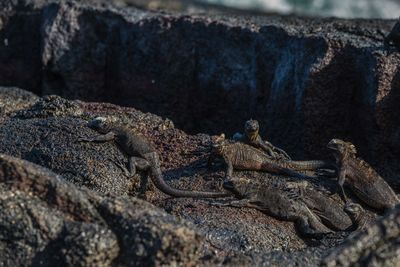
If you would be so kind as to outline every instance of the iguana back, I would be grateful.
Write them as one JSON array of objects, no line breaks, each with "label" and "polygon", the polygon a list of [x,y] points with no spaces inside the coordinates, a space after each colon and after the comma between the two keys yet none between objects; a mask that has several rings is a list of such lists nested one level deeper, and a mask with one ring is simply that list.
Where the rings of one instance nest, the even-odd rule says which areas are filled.
[{"label": "iguana back", "polygon": [[271,159],[261,151],[253,147],[243,143],[238,142],[234,143],[227,144],[223,147],[223,151],[222,155],[225,160],[231,161],[234,168],[240,170],[257,170],[270,172],[279,174],[288,171],[300,171],[313,170],[330,166],[331,165],[324,161],[298,161],[276,160]]}]

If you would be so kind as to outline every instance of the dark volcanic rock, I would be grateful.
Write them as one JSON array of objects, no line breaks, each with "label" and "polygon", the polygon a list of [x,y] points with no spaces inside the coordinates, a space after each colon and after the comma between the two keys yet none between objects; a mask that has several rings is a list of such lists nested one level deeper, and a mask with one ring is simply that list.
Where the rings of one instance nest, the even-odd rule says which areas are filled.
[{"label": "dark volcanic rock", "polygon": [[[86,121],[81,119],[69,118],[49,118],[47,119],[21,119],[5,120],[0,127],[0,134],[2,141],[0,152],[22,158],[49,168],[62,176],[66,179],[80,186],[85,186],[96,191],[106,193],[114,193],[120,195],[128,194],[130,187],[130,181],[115,163],[127,161],[116,147],[110,144],[100,145],[89,145],[77,142],[78,135],[75,133],[80,133],[90,135],[96,134],[86,128]],[[92,154],[98,149],[98,154]],[[11,133],[20,133],[15,135]]]},{"label": "dark volcanic rock", "polygon": [[399,169],[397,158],[400,154],[399,132],[398,103],[400,54],[383,46],[383,39],[395,21],[373,20],[312,19],[292,17],[231,15],[190,16],[143,11],[132,8],[118,8],[105,3],[94,5],[86,5],[95,1],[16,1],[6,0],[1,4],[6,7],[0,13],[1,22],[0,35],[0,84],[20,86],[41,94],[57,94],[69,98],[109,101],[138,108],[171,118],[179,127],[191,132],[232,133],[241,128],[244,121],[251,117],[260,120],[263,134],[271,141],[287,150],[296,157],[315,156],[326,156],[325,144],[333,137],[350,140],[357,145],[362,157],[373,164],[392,185],[399,187]]},{"label": "dark volcanic rock", "polygon": [[[144,135],[154,144],[161,156],[164,175],[166,181],[179,188],[216,191],[218,182],[224,177],[220,167],[208,172],[205,167],[209,153],[210,137],[205,135],[190,136],[179,130],[171,127],[171,122],[150,114],[146,114],[129,108],[122,108],[112,105],[70,101],[54,96],[48,96],[38,100],[36,104],[24,110],[19,111],[16,116],[5,119],[0,128],[0,136],[3,141],[0,147],[1,152],[24,158],[51,169],[77,185],[102,193],[117,195],[139,195],[176,216],[194,223],[188,228],[206,237],[201,249],[202,262],[206,265],[211,263],[233,265],[250,265],[265,262],[304,266],[318,263],[327,250],[331,249],[344,238],[340,236],[328,242],[304,239],[300,238],[292,223],[277,220],[253,209],[221,208],[211,206],[204,200],[166,198],[152,186],[148,192],[143,192],[146,174],[140,173],[134,177],[126,177],[120,166],[126,164],[126,158],[114,143],[97,144],[76,142],[78,136],[88,136],[98,134],[86,126],[86,120],[99,115],[104,116],[133,129]],[[157,223],[158,217],[140,220],[142,212],[126,211],[127,199],[102,198],[86,190],[100,215],[107,222],[112,221],[111,229],[118,237],[127,231],[142,232],[141,228],[148,229],[148,222],[157,227],[150,231],[159,231],[160,235],[167,230],[160,230]],[[144,250],[140,244],[120,255],[118,261],[123,265],[128,262],[133,251],[146,262],[151,253],[164,245],[164,241]],[[263,173],[241,172],[240,175],[274,184],[293,179],[285,177],[277,177]],[[127,247],[132,247],[132,243],[137,243],[139,236],[125,235],[120,241]],[[167,238],[167,244],[171,244],[183,250],[181,237]],[[318,189],[324,186],[328,189],[333,187],[334,181],[312,181]],[[133,227],[126,216],[138,218],[136,223]],[[335,196],[330,198],[342,206],[339,197]],[[174,261],[176,255],[171,252],[168,259]],[[117,210],[124,210],[123,214],[116,215]],[[168,215],[162,222],[168,221]]]},{"label": "dark volcanic rock", "polygon": [[[154,144],[161,156],[165,179],[171,182],[173,186],[180,188],[218,191],[217,184],[222,178],[220,170],[208,172],[204,168],[209,152],[209,137],[204,135],[190,136],[177,129],[171,128],[171,122],[156,116],[131,109],[104,104],[91,104],[75,101],[70,101],[54,96],[48,96],[38,100],[36,104],[27,109],[19,111],[16,116],[4,120],[0,127],[0,152],[25,159],[50,169],[79,187],[84,187],[100,193],[107,193],[115,195],[140,195],[175,215],[194,222],[199,230],[210,238],[210,242],[221,249],[223,254],[230,250],[241,252],[255,249],[266,252],[272,249],[299,249],[305,246],[304,241],[296,235],[296,231],[291,223],[278,221],[265,216],[259,212],[250,210],[239,211],[240,219],[237,218],[238,212],[235,208],[228,208],[222,213],[219,208],[207,205],[204,201],[187,199],[165,199],[165,196],[152,187],[147,193],[143,191],[146,181],[146,173],[139,173],[133,177],[126,176],[120,165],[127,165],[127,158],[113,142],[100,144],[96,143],[83,143],[77,142],[78,137],[99,134],[86,126],[86,119],[100,115],[105,116],[135,130],[144,135]],[[263,235],[257,235],[261,231],[266,233]]]},{"label": "dark volcanic rock", "polygon": [[35,103],[39,99],[36,95],[28,91],[13,87],[0,87],[0,113],[3,117],[3,115],[9,115],[12,113],[22,109],[27,108]]},{"label": "dark volcanic rock", "polygon": [[[0,127],[0,137],[2,141],[0,148],[0,152],[25,159],[48,168],[79,186],[84,186],[96,191],[104,193],[112,193],[118,195],[134,194],[136,189],[140,188],[140,177],[136,176],[136,179],[130,179],[121,167],[127,164],[127,159],[115,145],[111,143],[104,144],[86,143],[81,143],[76,140],[81,136],[93,136],[99,134],[87,127],[85,118],[91,118],[103,114],[95,112],[91,114],[85,111],[84,104],[78,102],[66,100],[56,96],[47,96],[40,99],[30,108],[19,111],[15,117],[4,120]],[[154,129],[165,126],[161,118],[137,112],[135,120],[129,116],[125,116],[125,120],[131,119],[128,125],[132,125],[134,129],[140,129],[145,124],[151,128],[151,123],[146,123],[146,117],[153,118]],[[123,125],[124,120],[120,120]]]},{"label": "dark volcanic rock", "polygon": [[64,99],[58,96],[54,95],[48,95],[40,99],[36,99],[38,100],[26,110],[21,110],[17,115],[18,118],[26,119],[39,118],[43,118],[59,116],[67,116],[76,117],[82,115],[82,110],[78,103]]},{"label": "dark volcanic rock", "polygon": [[[244,121],[251,117],[260,120],[263,136],[300,159],[326,157],[325,145],[333,137],[350,140],[357,146],[361,156],[373,165],[398,191],[400,187],[398,158],[400,154],[399,73],[400,54],[383,47],[383,38],[395,21],[318,19],[272,16],[190,16],[143,11],[131,8],[120,9],[107,3],[88,4],[96,1],[20,0],[2,0],[0,4],[0,85],[22,87],[40,95],[55,94],[71,99],[96,100],[118,103],[172,118],[179,127],[191,132],[232,133],[241,129]],[[125,176],[122,166],[128,161],[114,143],[100,144],[76,142],[79,137],[98,134],[84,126],[88,119],[101,115],[138,131],[152,142],[162,158],[162,168],[166,181],[179,188],[216,191],[223,176],[222,168],[207,171],[205,167],[210,148],[208,135],[189,135],[175,128],[170,120],[129,108],[123,108],[115,105],[69,101],[53,95],[41,98],[32,106],[34,98],[21,91],[7,89],[3,96],[17,105],[7,104],[0,118],[0,152],[37,163],[62,176],[61,178],[38,166],[4,156],[0,158],[0,217],[0,258],[5,260],[5,265],[151,265],[261,265],[276,264],[308,266],[315,265],[343,239],[341,235],[330,240],[310,240],[299,238],[291,222],[282,222],[252,209],[218,208],[203,200],[167,198],[153,187],[145,193],[146,174],[140,173],[134,177]],[[261,173],[242,172],[247,178],[290,180]],[[133,196],[139,195],[174,216],[170,215]],[[333,181],[312,181],[316,187],[332,185]],[[387,251],[391,253],[396,244],[390,241]],[[331,196],[339,205],[343,204],[337,196]],[[350,242],[348,247],[359,246]]]},{"label": "dark volcanic rock", "polygon": [[121,249],[121,253],[116,262],[122,266],[180,266],[189,266],[194,264],[198,255],[198,249],[202,238],[198,234],[196,230],[188,223],[184,224],[176,218],[158,210],[154,210],[154,206],[148,203],[136,199],[132,200],[127,198],[108,198],[100,201],[96,204],[100,213],[107,222],[111,230],[118,236]]},{"label": "dark volcanic rock", "polygon": [[[36,93],[41,93],[41,67],[40,40],[41,14],[40,10],[32,10],[33,6],[28,7],[24,5],[25,1],[6,0],[0,2],[0,75],[1,85],[6,86],[15,86],[30,90]],[[20,8],[17,13],[16,6]]]},{"label": "dark volcanic rock", "polygon": [[200,237],[189,225],[143,201],[118,197],[105,197],[89,191],[82,191],[48,170],[28,162],[0,154],[0,204],[1,208],[0,217],[0,250],[2,266],[110,266],[115,264],[125,266],[150,266],[168,264],[188,266],[197,259]]},{"label": "dark volcanic rock", "polygon": [[[42,165],[63,176],[59,177],[38,166],[4,156],[4,177],[0,184],[11,206],[22,206],[20,213],[9,213],[7,206],[2,214],[8,240],[14,240],[10,234],[15,234],[31,246],[28,251],[22,250],[15,263],[20,259],[37,264],[61,262],[72,267],[79,263],[87,266],[94,262],[101,262],[106,266],[113,264],[127,265],[200,264],[207,266],[211,264],[237,266],[267,263],[307,266],[317,264],[325,254],[343,240],[342,235],[319,241],[300,238],[291,222],[280,221],[253,209],[222,208],[210,206],[207,200],[179,199],[167,197],[152,186],[147,192],[143,192],[146,174],[140,173],[133,177],[125,176],[121,166],[126,165],[127,159],[114,143],[78,143],[77,137],[98,134],[86,126],[87,119],[101,115],[142,133],[157,149],[161,157],[164,177],[172,186],[179,188],[217,191],[219,182],[223,177],[221,166],[207,171],[206,164],[210,149],[210,137],[206,135],[188,135],[172,126],[170,121],[151,114],[145,114],[132,108],[123,108],[108,104],[71,101],[54,96],[47,96],[38,100],[35,104],[17,112],[15,116],[5,117],[0,126],[0,152],[19,157]],[[41,228],[30,230],[33,226],[26,227],[26,203],[30,198],[34,198],[30,212],[38,215],[50,233],[43,234]],[[241,172],[237,174],[252,179],[263,179],[267,184],[294,180],[290,178],[252,172]],[[317,189],[323,187],[332,188],[334,181],[310,181]],[[176,217],[167,214],[156,209],[150,203],[131,197],[138,194]],[[320,192],[342,206],[339,196],[328,196],[327,191]],[[4,245],[5,258],[8,259],[13,247]],[[33,231],[44,237],[32,244]],[[11,219],[22,224],[13,233]],[[63,179],[73,182],[80,190]],[[191,222],[186,224],[175,217]]]},{"label": "dark volcanic rock", "polygon": [[32,264],[51,266],[57,262],[71,265],[75,263],[93,265],[97,263],[109,265],[118,254],[117,238],[106,226],[104,222],[84,194],[73,186],[66,183],[49,171],[40,167],[24,161],[2,155],[0,159],[1,169],[0,173],[1,191],[1,261],[6,266],[28,266]]},{"label": "dark volcanic rock", "polygon": [[339,246],[327,256],[323,260],[322,265],[331,267],[338,266],[398,266],[400,262],[400,204],[397,207],[388,212],[385,216],[374,223],[365,231],[360,232]]},{"label": "dark volcanic rock", "polygon": [[[153,187],[147,193],[143,192],[146,174],[140,173],[133,177],[127,177],[119,165],[126,165],[127,159],[114,143],[95,144],[75,142],[79,136],[89,136],[98,134],[86,126],[86,118],[92,118],[98,115],[106,116],[145,135],[155,146],[161,155],[164,178],[174,186],[180,188],[218,191],[217,184],[222,178],[221,170],[206,171],[205,165],[209,152],[209,137],[204,135],[190,136],[177,129],[171,128],[171,123],[156,116],[131,109],[104,104],[87,103],[66,100],[59,97],[52,96],[39,99],[36,104],[24,110],[19,111],[16,116],[7,118],[0,126],[0,152],[19,157],[44,166],[61,175],[67,180],[82,188],[87,188],[97,192],[115,195],[144,195],[148,200],[176,216],[193,222],[192,231],[197,231],[206,237],[202,250],[205,258],[211,257],[219,262],[235,253],[241,261],[245,252],[262,261],[261,255],[272,250],[301,250],[306,248],[306,244],[297,234],[292,223],[282,222],[251,209],[220,208],[208,205],[206,201],[200,200],[167,198]],[[129,214],[125,207],[127,201],[110,198],[106,199],[92,197],[98,211],[105,220],[113,222],[111,228],[117,236],[127,231],[143,231],[133,227],[124,216],[137,216],[138,220],[143,212]],[[138,244],[134,250],[145,258],[151,253]],[[128,235],[121,242],[128,244],[135,243],[138,237]],[[174,245],[183,251],[181,238],[172,238],[165,243],[178,242]],[[125,263],[133,252],[129,250],[118,259]],[[149,218],[136,224],[139,229],[148,227]],[[155,245],[153,251],[164,245],[164,241]],[[124,215],[115,215],[116,210],[125,211]],[[260,179],[271,179],[263,174],[259,174]],[[321,258],[316,253],[313,262],[317,261]],[[275,254],[269,257],[277,260],[279,255]],[[170,251],[172,261],[177,256]],[[162,234],[167,230],[156,227]],[[157,217],[151,225],[156,225]],[[304,254],[299,251],[299,258]],[[169,217],[160,221],[166,222]],[[249,173],[243,175],[254,176]]]}]

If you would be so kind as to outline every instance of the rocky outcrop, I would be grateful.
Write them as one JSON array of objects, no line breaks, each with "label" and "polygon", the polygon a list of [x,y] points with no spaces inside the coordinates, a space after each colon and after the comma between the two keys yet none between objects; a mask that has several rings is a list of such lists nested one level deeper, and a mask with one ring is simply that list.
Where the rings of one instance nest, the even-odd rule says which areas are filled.
[{"label": "rocky outcrop", "polygon": [[[242,128],[243,122],[250,117],[260,120],[263,136],[296,158],[327,158],[326,143],[333,137],[350,140],[355,143],[362,157],[374,166],[398,191],[400,187],[398,157],[400,150],[398,107],[399,74],[399,53],[382,45],[383,36],[389,31],[393,21],[317,19],[273,16],[256,17],[216,15],[208,16],[158,13],[129,8],[118,8],[104,1],[100,4],[87,4],[94,1],[22,0],[5,0],[0,2],[0,85],[25,88],[38,95],[55,94],[71,99],[111,102],[172,118],[174,122],[152,114],[111,104],[72,101],[53,95],[41,98],[19,89],[0,89],[0,154],[0,205],[0,254],[6,265],[126,265],[251,265],[264,263],[307,266],[317,264],[343,240],[342,235],[318,241],[300,238],[292,223],[280,221],[252,209],[220,208],[209,205],[207,201],[169,198],[151,187],[146,191],[146,173],[139,173],[133,178],[125,174],[126,158],[114,144],[77,143],[78,137],[97,134],[85,126],[87,120],[99,115],[105,116],[142,134],[153,143],[162,159],[162,171],[167,182],[178,188],[217,191],[224,173],[221,168],[207,170],[205,166],[210,149],[210,136],[205,134],[189,135],[178,128],[191,132],[230,133]],[[262,173],[240,172],[245,177],[270,181],[291,179]],[[315,187],[331,188],[334,181],[312,181]],[[376,255],[371,246],[359,250],[356,255]],[[323,193],[342,206],[341,199]],[[348,247],[359,246],[349,240]]]},{"label": "rocky outcrop", "polygon": [[[11,246],[5,245],[20,240],[8,235],[4,247],[8,254],[4,254],[7,263],[20,264],[24,262],[52,264],[57,261],[69,266],[80,264],[85,266],[101,264],[108,266],[115,263],[140,265],[185,264],[193,261],[197,264],[221,263],[225,260],[241,263],[246,259],[251,265],[251,258],[261,258],[260,250],[266,253],[273,249],[306,249],[306,243],[297,235],[292,223],[278,221],[253,210],[238,211],[233,208],[221,209],[208,205],[206,201],[200,200],[168,198],[151,186],[147,192],[143,191],[147,173],[139,173],[133,177],[127,177],[122,168],[128,160],[114,143],[77,143],[78,136],[89,136],[97,133],[86,127],[87,120],[99,115],[108,117],[145,135],[157,148],[162,158],[164,177],[173,186],[180,188],[215,191],[222,176],[221,171],[205,172],[204,165],[209,154],[209,137],[204,135],[191,136],[173,127],[172,123],[157,116],[140,112],[131,108],[122,108],[108,104],[69,101],[56,96],[49,96],[39,99],[36,103],[6,117],[0,125],[0,152],[28,160],[42,166],[37,166],[25,161],[3,156],[6,171],[0,181],[0,186],[4,184],[4,191],[18,192],[18,198],[11,194],[7,199],[15,205],[25,205],[25,198],[41,197],[30,210],[41,215],[40,219],[54,231],[51,235],[41,229],[27,228],[24,222],[31,219],[24,209],[19,216],[5,208],[0,212],[5,221],[16,220],[22,225],[19,229],[28,229],[19,238],[29,241],[33,232],[46,236],[42,241],[30,244],[29,251],[11,261]],[[132,196],[140,196],[172,214],[168,215],[157,210],[151,205]],[[11,222],[4,230],[4,235],[11,233],[14,226]],[[89,244],[100,242],[96,247],[105,251],[90,250]],[[74,217],[73,223],[65,226],[64,218]],[[315,254],[311,261],[318,262],[321,257]],[[180,217],[192,223],[183,223],[175,217]],[[249,259],[243,254],[246,250],[251,255]],[[301,261],[304,254],[300,253],[298,257]],[[279,257],[272,255],[271,260]],[[47,169],[53,170],[59,177]],[[92,240],[93,234],[98,240]],[[262,230],[265,234],[257,235]]]},{"label": "rocky outcrop", "polygon": [[[81,143],[76,140],[81,136],[90,136],[99,134],[86,126],[87,120],[100,115],[105,116],[134,130],[145,136],[154,144],[162,158],[162,167],[165,179],[174,187],[188,189],[216,191],[223,175],[220,169],[210,172],[206,171],[205,166],[210,150],[210,137],[205,135],[190,136],[179,130],[174,128],[170,121],[164,120],[157,116],[140,112],[131,108],[122,108],[113,105],[66,100],[56,96],[48,96],[40,99],[33,105],[4,120],[0,127],[0,152],[30,161],[50,169],[79,188],[86,188],[101,194],[110,194],[116,196],[137,196],[146,199],[176,216],[192,221],[196,225],[195,229],[209,237],[208,241],[224,254],[231,250],[240,254],[256,246],[266,252],[272,249],[281,249],[285,248],[298,249],[305,248],[305,243],[297,234],[292,224],[285,222],[280,223],[275,219],[264,216],[256,211],[243,211],[238,219],[236,208],[232,208],[222,212],[217,207],[213,207],[201,200],[165,198],[166,196],[150,185],[149,190],[144,191],[148,183],[146,173],[139,173],[133,177],[126,176],[123,168],[127,165],[127,158],[114,143]],[[260,231],[268,231],[263,235],[256,235]],[[254,216],[259,217],[255,222],[250,218]],[[208,248],[204,253],[211,253]]]},{"label": "rocky outcrop", "polygon": [[0,87],[0,116],[9,115],[25,108],[27,108],[35,103],[38,99],[38,97],[32,93],[15,87]]},{"label": "rocky outcrop", "polygon": [[[301,239],[292,223],[278,220],[252,209],[222,208],[211,206],[207,200],[179,199],[167,197],[151,185],[145,192],[146,173],[139,173],[133,177],[125,176],[123,168],[128,160],[114,143],[77,143],[78,137],[97,134],[86,126],[86,121],[98,115],[105,116],[142,134],[156,147],[161,157],[164,177],[171,186],[188,189],[216,191],[224,173],[221,166],[207,171],[206,164],[210,151],[210,137],[206,135],[188,135],[173,126],[171,122],[151,114],[146,114],[131,108],[122,108],[114,105],[67,100],[57,96],[48,96],[38,99],[36,103],[4,116],[0,128],[0,152],[31,161],[42,166],[1,154],[0,158],[1,224],[0,252],[5,265],[34,265],[95,266],[128,265],[134,266],[153,265],[210,265],[247,266],[263,263],[305,266],[318,264],[324,256],[336,247],[346,235],[339,234],[322,240]],[[294,180],[262,173],[241,172],[234,174],[253,179],[261,179],[269,183],[279,183]],[[315,189],[339,204],[344,205],[338,196],[329,196],[325,189],[333,188],[334,181],[317,180],[312,182]],[[14,249],[18,249],[18,254],[12,258]],[[145,198],[148,202],[135,197]],[[155,208],[152,203],[162,209]]]},{"label": "rocky outcrop", "polygon": [[0,49],[0,84],[24,87],[38,94],[56,94],[69,98],[93,101],[103,100],[148,111],[171,118],[177,126],[190,132],[233,133],[250,117],[260,120],[263,134],[275,144],[287,150],[296,158],[326,156],[325,144],[333,137],[349,140],[356,144],[362,156],[374,165],[392,185],[399,187],[398,170],[396,156],[400,150],[397,112],[399,53],[384,47],[382,41],[394,22],[381,20],[312,19],[274,16],[258,17],[212,15],[208,17],[200,15],[187,16],[144,11],[126,7],[118,8],[104,2],[100,5],[89,5],[75,1],[15,1],[7,0],[2,3],[5,7],[1,12]]},{"label": "rocky outcrop", "polygon": [[358,233],[339,246],[327,256],[323,260],[322,265],[331,267],[336,266],[397,266],[400,261],[400,249],[399,245],[400,237],[400,206],[398,206],[390,211],[382,218],[377,221],[370,226],[367,231],[362,231]]},{"label": "rocky outcrop", "polygon": [[2,266],[109,266],[113,265],[130,266],[158,266],[168,264],[187,266],[196,261],[201,237],[186,223],[141,200],[121,197],[111,197],[101,196],[91,191],[77,189],[74,185],[67,182],[61,177],[44,168],[23,160],[0,154],[0,204],[1,208],[0,217],[0,252]]},{"label": "rocky outcrop", "polygon": [[[56,96],[48,96],[41,99],[29,108],[20,111],[13,117],[4,120],[0,127],[0,137],[2,141],[0,152],[17,157],[25,159],[50,169],[61,175],[66,179],[81,187],[86,187],[101,193],[112,193],[116,195],[139,194],[142,183],[139,174],[133,179],[126,175],[122,167],[126,165],[127,159],[114,144],[92,144],[77,142],[78,138],[82,136],[93,136],[99,134],[86,126],[86,118],[92,118],[105,112],[91,112],[84,108],[86,104],[66,100]],[[155,115],[147,115],[137,111],[135,116],[125,116],[121,123],[130,120],[129,124],[138,129],[145,126],[150,128],[166,128],[165,121]],[[111,110],[107,116],[112,116]],[[149,117],[153,120],[150,124]],[[119,117],[124,116],[119,113]]]}]

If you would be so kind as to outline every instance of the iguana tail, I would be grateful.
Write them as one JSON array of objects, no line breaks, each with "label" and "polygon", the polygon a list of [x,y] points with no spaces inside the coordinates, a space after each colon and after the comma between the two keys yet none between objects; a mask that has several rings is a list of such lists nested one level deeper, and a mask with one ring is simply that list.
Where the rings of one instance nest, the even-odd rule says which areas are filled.
[{"label": "iguana tail", "polygon": [[311,170],[315,170],[323,168],[334,168],[334,166],[328,162],[327,161],[317,160],[312,160],[308,161],[284,161],[283,164],[284,167],[294,170],[304,171]]},{"label": "iguana tail", "polygon": [[170,187],[165,181],[162,174],[161,169],[159,157],[156,152],[152,152],[144,155],[144,156],[149,162],[151,166],[151,177],[152,181],[157,188],[164,193],[171,196],[177,197],[200,198],[221,198],[231,196],[231,194],[227,192],[214,192],[198,191],[182,190]]},{"label": "iguana tail", "polygon": [[299,173],[299,172],[284,168],[280,168],[280,170],[278,174],[284,174],[288,176],[296,177],[302,179],[304,179],[311,178],[305,174]]},{"label": "iguana tail", "polygon": [[266,161],[261,165],[261,169],[260,170],[268,172],[273,173],[280,175],[288,175],[286,176],[296,177],[301,179],[305,179],[310,178],[310,177],[295,170],[290,169],[292,168],[292,167],[281,164],[277,163],[279,162]]}]

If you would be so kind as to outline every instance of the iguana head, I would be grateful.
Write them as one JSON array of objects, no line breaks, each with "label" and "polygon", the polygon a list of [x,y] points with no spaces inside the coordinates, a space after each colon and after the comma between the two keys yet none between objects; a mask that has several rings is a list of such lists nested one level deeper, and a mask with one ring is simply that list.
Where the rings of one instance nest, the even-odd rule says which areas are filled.
[{"label": "iguana head", "polygon": [[101,133],[107,133],[108,131],[107,126],[108,128],[108,122],[106,118],[102,117],[96,117],[87,123],[87,125],[88,127],[97,131]]},{"label": "iguana head", "polygon": [[213,136],[211,137],[212,145],[212,153],[217,153],[215,154],[221,155],[223,152],[224,147],[226,143],[225,134],[222,134],[218,136]]},{"label": "iguana head", "polygon": [[350,215],[353,220],[357,220],[361,216],[364,211],[363,207],[360,205],[355,203],[349,202],[348,204],[347,202],[344,208],[344,211]]},{"label": "iguana head", "polygon": [[259,124],[257,120],[253,120],[251,119],[247,121],[246,120],[245,127],[245,132],[247,136],[251,139],[251,137],[256,137],[258,135],[259,129]]},{"label": "iguana head", "polygon": [[355,155],[357,152],[356,148],[352,143],[343,141],[344,140],[337,139],[333,139],[328,143],[327,147],[332,150],[336,152],[338,155],[351,154]]}]

